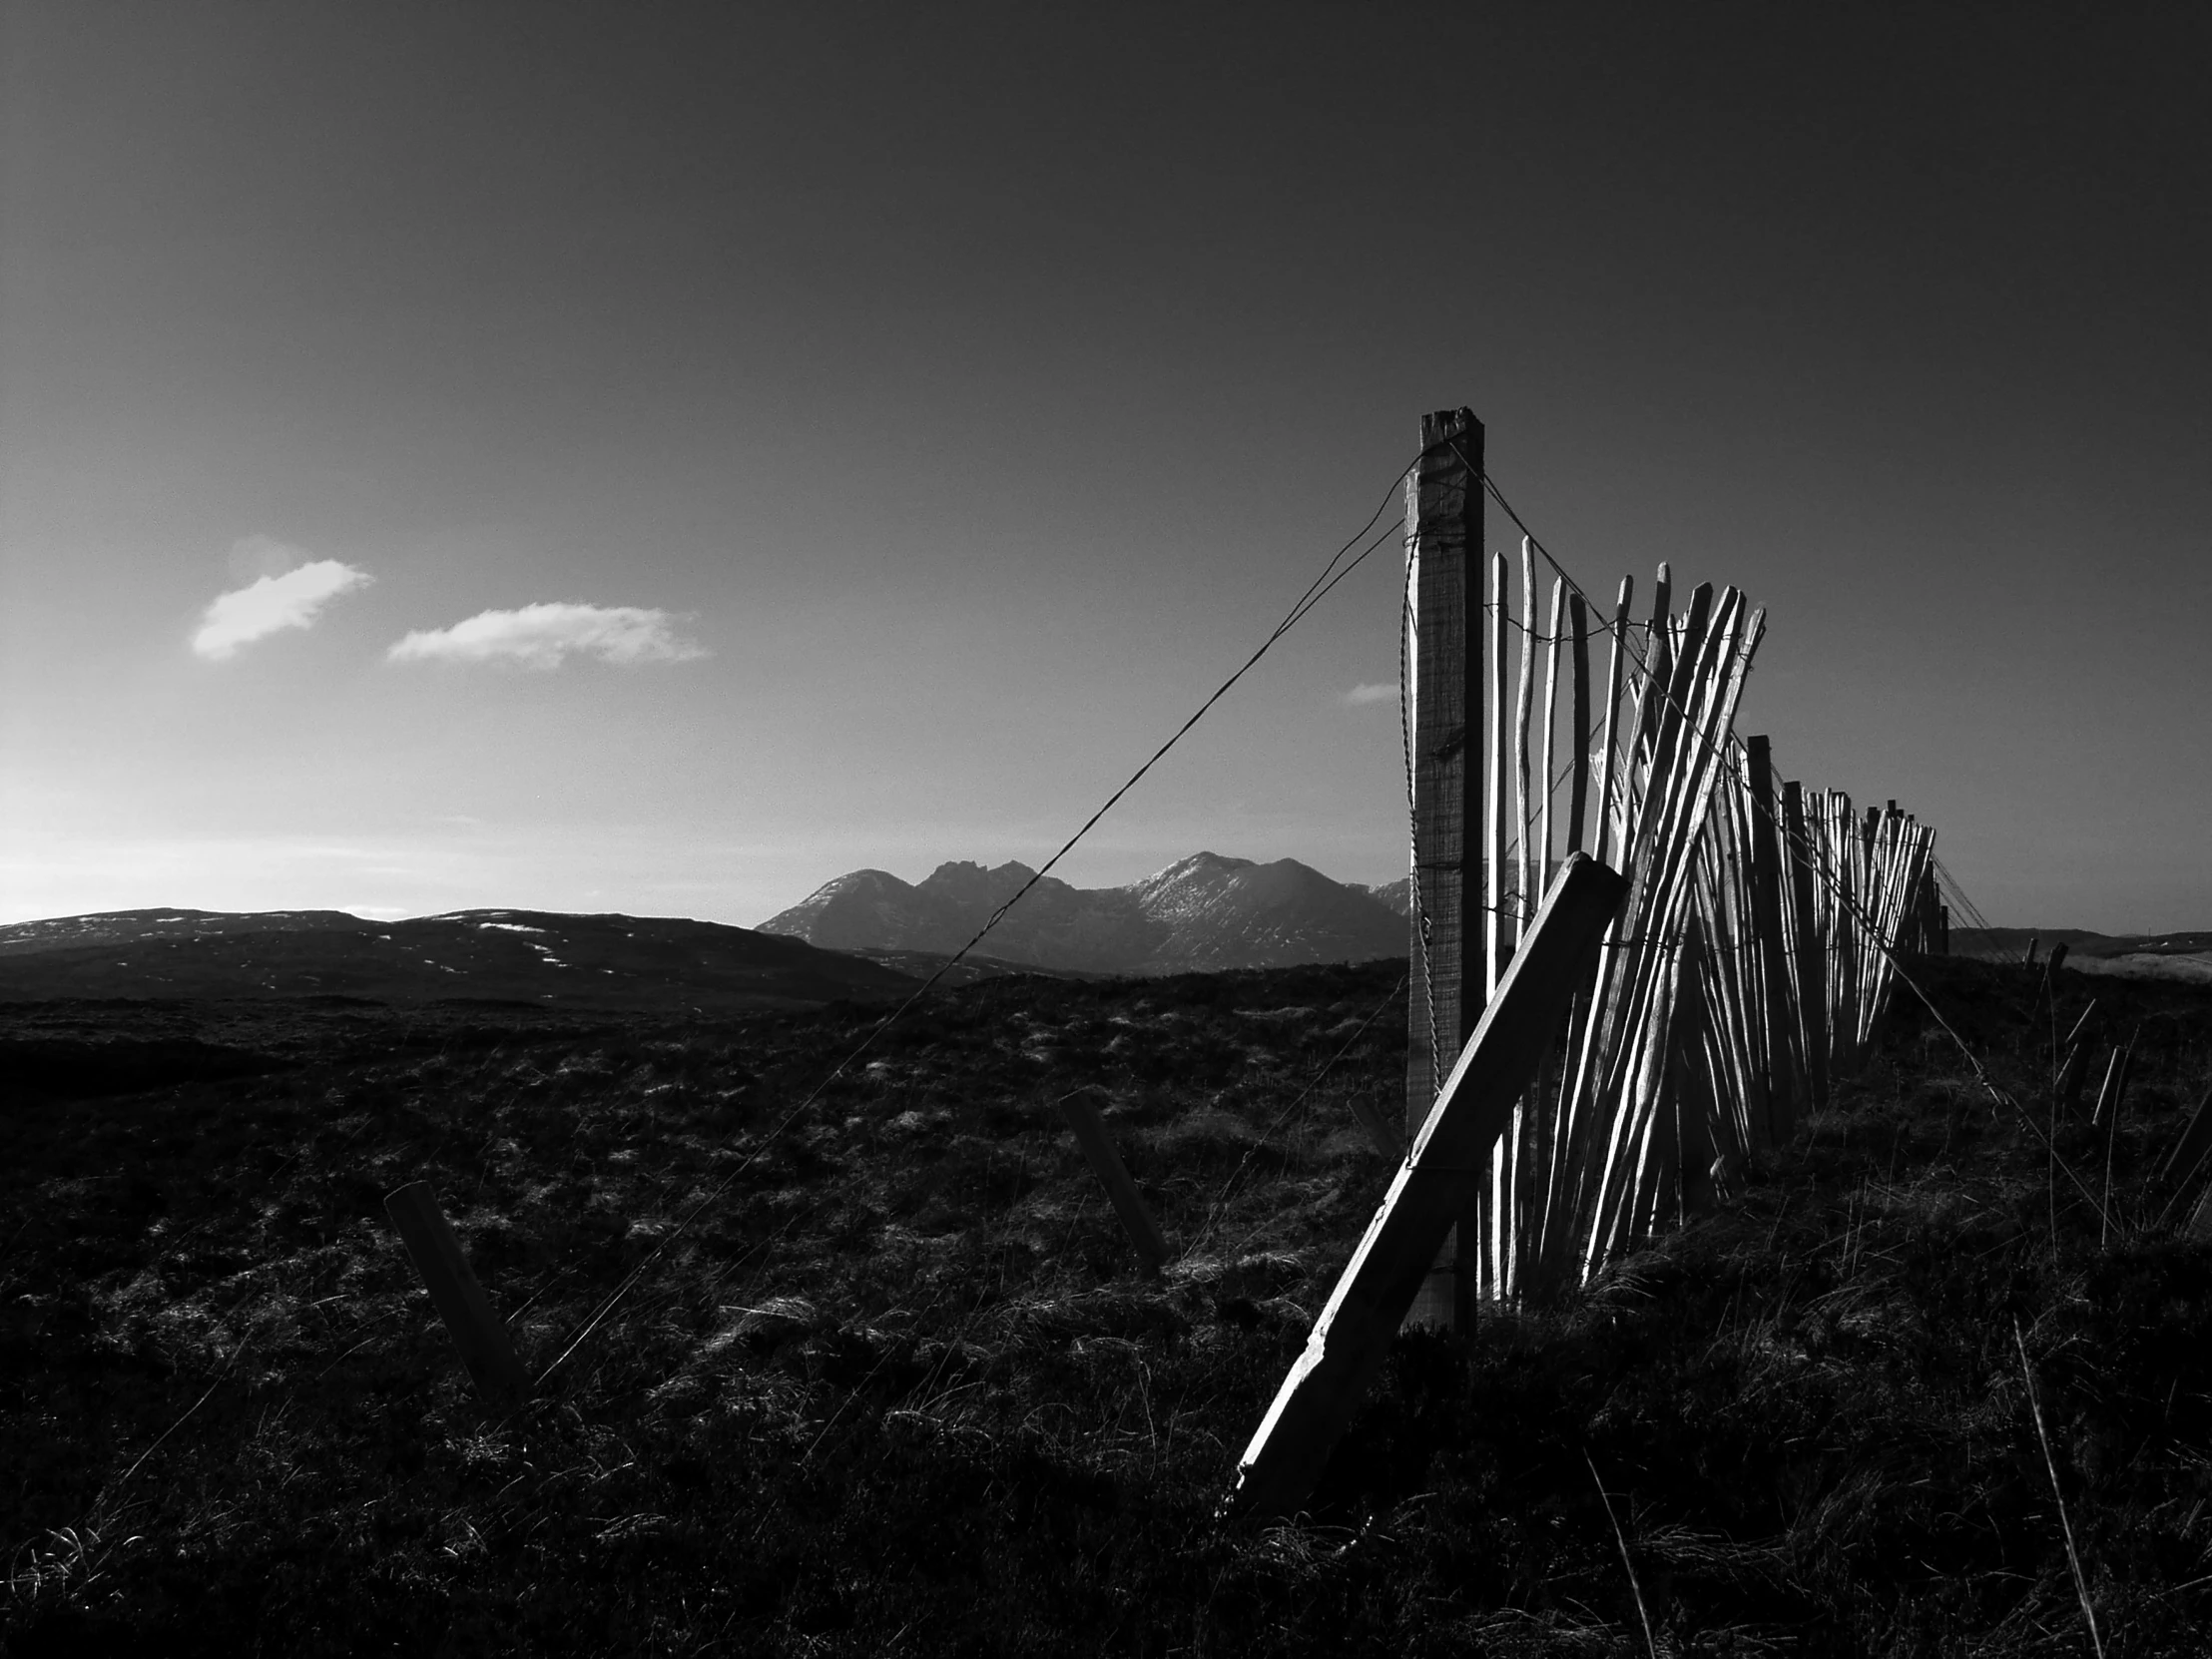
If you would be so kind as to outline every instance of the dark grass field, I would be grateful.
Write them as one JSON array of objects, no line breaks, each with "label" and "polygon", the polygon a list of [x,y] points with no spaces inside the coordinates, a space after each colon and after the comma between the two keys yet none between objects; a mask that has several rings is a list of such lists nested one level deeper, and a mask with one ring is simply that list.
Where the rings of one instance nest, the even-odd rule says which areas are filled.
[{"label": "dark grass field", "polygon": [[[1406,1341],[1300,1523],[1226,1530],[1211,1519],[1234,1462],[1389,1175],[1352,1116],[1356,1096],[1398,1110],[1404,1017],[1396,963],[1129,982],[988,979],[918,1009],[779,1138],[767,1132],[878,1015],[858,1008],[682,1022],[459,1004],[404,1013],[363,1004],[13,1007],[0,1016],[15,1085],[0,1113],[0,1637],[7,1653],[1642,1654],[1641,1596],[1663,1653],[2002,1655],[2090,1651],[2013,1336],[2032,1358],[2065,1503],[2110,1654],[2212,1652],[2212,1246],[2153,1226],[2169,1195],[2151,1176],[2212,1074],[2212,991],[2060,976],[2061,1022],[2096,995],[2108,1035],[2139,1033],[2135,1078],[2117,1134],[2060,1124],[2059,1152],[2111,1205],[2108,1227],[1907,998],[1875,1063],[1722,1208],[1655,1242],[1564,1309],[1486,1319],[1470,1342]],[[547,1366],[599,1299],[700,1195],[760,1153],[523,1411],[501,1419],[479,1408],[381,1209],[392,1187],[430,1179],[532,1368]],[[2050,1016],[2017,968],[1924,963],[1938,1004],[2031,1111],[2046,1112]],[[1147,1286],[1050,1102],[1093,1087],[1181,1262]]]}]

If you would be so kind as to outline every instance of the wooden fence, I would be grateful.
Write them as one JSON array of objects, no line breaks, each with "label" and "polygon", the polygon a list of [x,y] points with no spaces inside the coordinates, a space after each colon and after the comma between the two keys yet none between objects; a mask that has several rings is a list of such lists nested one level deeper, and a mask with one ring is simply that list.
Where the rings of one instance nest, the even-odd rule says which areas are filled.
[{"label": "wooden fence", "polygon": [[[1468,998],[1477,1008],[1496,988],[1551,873],[1570,852],[1584,851],[1626,875],[1629,890],[1543,1064],[1481,1170],[1454,1258],[1463,1296],[1539,1302],[1581,1285],[1602,1264],[1723,1193],[1868,1051],[1892,987],[1894,952],[1939,946],[1943,923],[1931,869],[1934,830],[1890,806],[1857,816],[1847,796],[1776,783],[1765,739],[1736,740],[1733,720],[1765,623],[1736,588],[1696,587],[1677,611],[1670,571],[1662,564],[1647,619],[1632,617],[1633,582],[1623,580],[1611,619],[1592,622],[1586,601],[1555,579],[1543,607],[1531,544],[1523,540],[1516,574],[1503,554],[1486,560],[1479,639],[1468,654],[1488,671],[1464,702],[1482,708],[1478,829],[1466,838],[1460,915],[1447,924],[1464,948]],[[1419,842],[1423,819],[1416,801],[1413,933],[1416,995],[1409,1011],[1416,1080],[1435,1076],[1431,1054],[1451,1052],[1436,1003],[1439,881]],[[1605,657],[1602,690],[1590,697],[1593,644]]]}]

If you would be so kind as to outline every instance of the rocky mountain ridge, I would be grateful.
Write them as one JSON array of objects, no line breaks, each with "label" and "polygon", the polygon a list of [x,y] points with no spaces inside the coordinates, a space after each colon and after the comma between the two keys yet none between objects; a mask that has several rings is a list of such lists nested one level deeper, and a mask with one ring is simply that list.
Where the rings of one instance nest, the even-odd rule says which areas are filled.
[{"label": "rocky mountain ridge", "polygon": [[[1257,861],[1201,851],[1125,886],[1083,889],[1049,876],[1037,881],[989,934],[984,948],[1002,961],[1061,971],[1141,975],[1368,960],[1406,952],[1401,883],[1376,889],[1341,883],[1296,860]],[[967,943],[995,910],[1018,894],[1036,871],[1014,860],[991,868],[971,861],[947,861],[916,884],[875,868],[849,871],[759,927],[832,950],[952,953]]]}]

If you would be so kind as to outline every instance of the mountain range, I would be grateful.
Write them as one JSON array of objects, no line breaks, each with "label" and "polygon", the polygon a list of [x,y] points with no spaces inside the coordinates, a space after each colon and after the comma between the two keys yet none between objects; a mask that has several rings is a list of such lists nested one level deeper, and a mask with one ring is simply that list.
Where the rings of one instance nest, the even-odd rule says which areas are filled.
[{"label": "mountain range", "polygon": [[[1141,975],[1372,959],[1405,954],[1404,882],[1377,888],[1341,883],[1292,858],[1264,863],[1202,851],[1125,886],[1083,889],[1049,876],[1036,881],[989,934],[984,948],[1003,962],[1067,972]],[[996,909],[1022,891],[1037,872],[1018,861],[992,867],[952,860],[914,884],[872,867],[838,876],[803,901],[760,924],[762,931],[840,951],[951,954],[967,943]]]},{"label": "mountain range", "polygon": [[[0,925],[0,1003],[62,998],[164,1000],[346,997],[401,1005],[486,999],[560,1008],[710,1012],[903,996],[939,968],[1035,873],[1023,863],[946,862],[916,884],[872,868],[847,873],[755,929],[684,919],[482,908],[390,922],[333,911],[217,912],[185,909],[119,911]],[[1125,886],[1084,889],[1050,877],[1038,881],[944,983],[1022,971],[1093,978],[1402,957],[1406,948],[1405,881],[1370,887],[1336,881],[1293,859],[1264,863],[1202,851]],[[2212,932],[2120,937],[2070,929],[2041,929],[2040,951],[2066,941],[2069,968],[2094,974],[2212,981]],[[1951,930],[1954,954],[2019,960],[2034,934],[2030,929]]]}]

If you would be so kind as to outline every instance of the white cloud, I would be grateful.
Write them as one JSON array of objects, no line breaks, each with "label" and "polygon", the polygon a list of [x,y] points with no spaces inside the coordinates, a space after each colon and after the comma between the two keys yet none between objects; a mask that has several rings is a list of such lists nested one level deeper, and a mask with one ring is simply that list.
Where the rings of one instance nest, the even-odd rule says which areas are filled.
[{"label": "white cloud", "polygon": [[617,664],[691,660],[705,655],[704,649],[674,632],[675,616],[660,609],[540,602],[513,610],[487,610],[444,629],[412,631],[388,649],[391,661],[440,660],[459,662],[511,661],[529,668],[549,670],[558,667],[572,652]]},{"label": "white cloud", "polygon": [[1348,706],[1356,707],[1386,702],[1396,702],[1399,694],[1396,684],[1379,683],[1361,683],[1343,695],[1342,701]]},{"label": "white cloud", "polygon": [[267,575],[243,588],[222,594],[210,604],[192,641],[192,649],[203,658],[220,661],[232,657],[241,646],[286,628],[309,628],[330,600],[368,584],[372,579],[367,573],[336,560],[324,559],[303,563],[280,574]]}]

